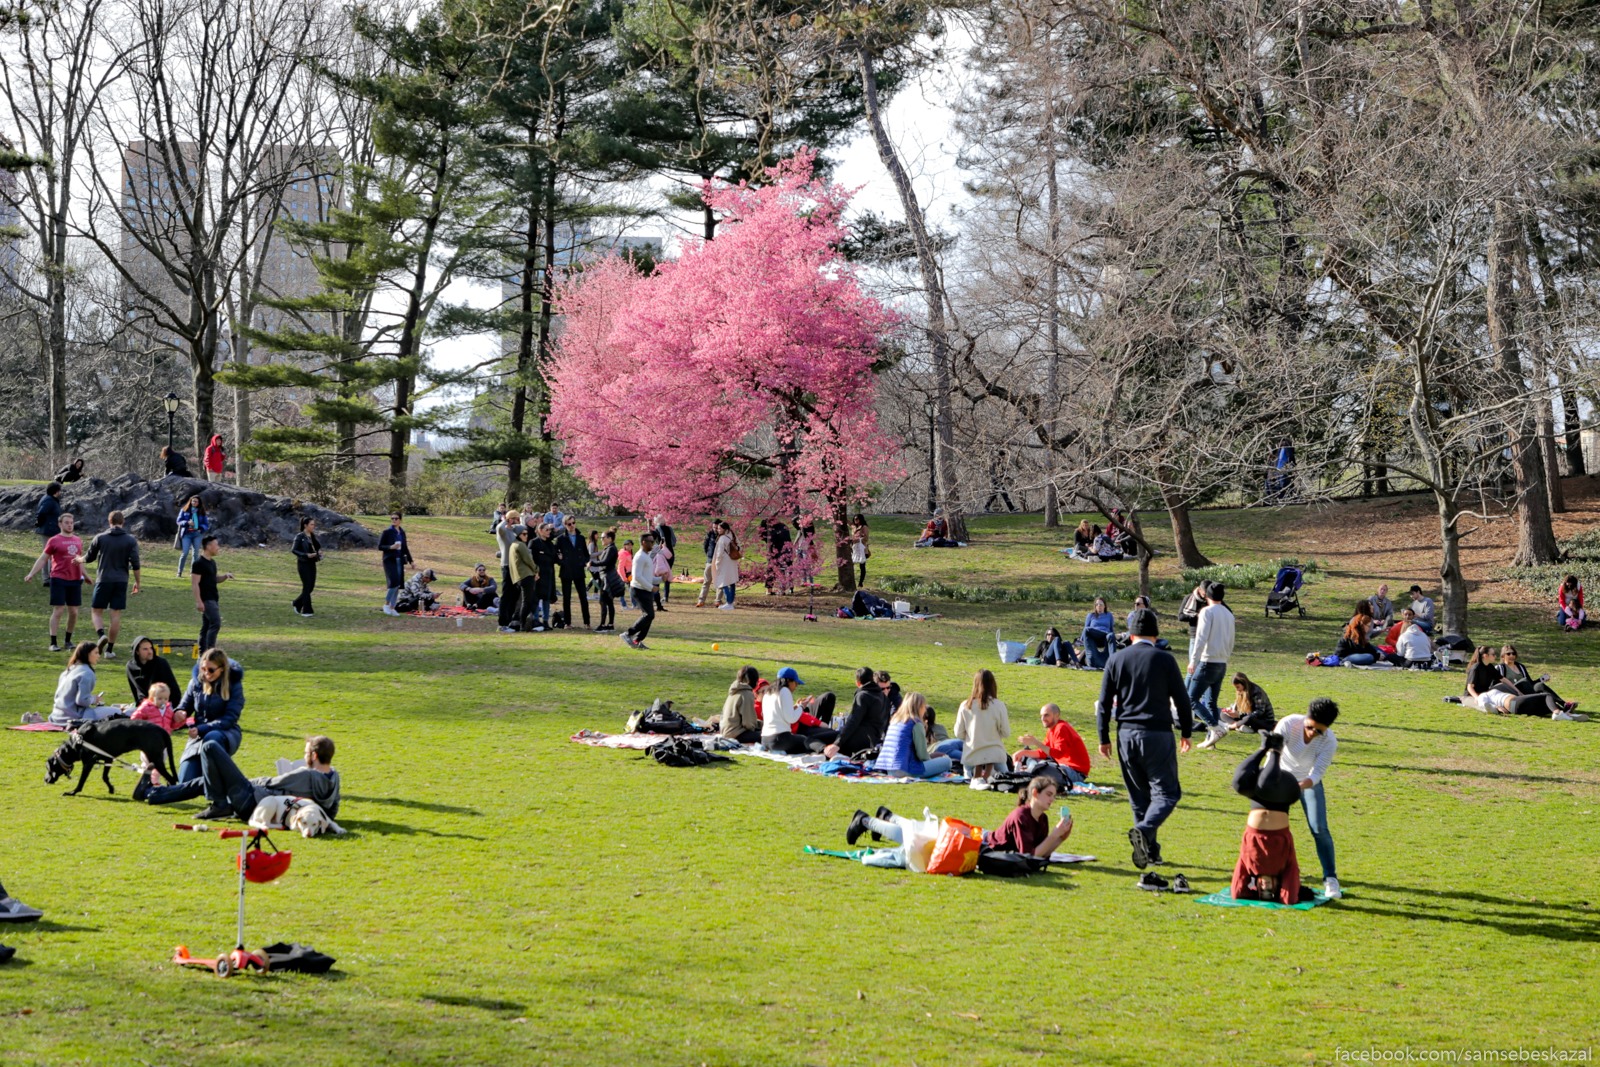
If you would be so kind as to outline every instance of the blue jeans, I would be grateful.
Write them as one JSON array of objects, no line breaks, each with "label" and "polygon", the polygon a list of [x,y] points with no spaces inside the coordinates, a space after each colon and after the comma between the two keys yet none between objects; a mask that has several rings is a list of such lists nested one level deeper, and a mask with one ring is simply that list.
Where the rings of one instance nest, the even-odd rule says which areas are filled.
[{"label": "blue jeans", "polygon": [[177,571],[178,575],[182,576],[185,567],[191,560],[199,557],[204,532],[185,532],[181,538],[181,553]]},{"label": "blue jeans", "polygon": [[202,743],[200,751],[201,758],[203,790],[208,801],[214,806],[227,806],[239,819],[248,819],[255,806],[254,788],[236,765],[224,746],[215,740],[208,739]]},{"label": "blue jeans", "polygon": [[1096,629],[1092,630],[1085,628],[1081,635],[1085,650],[1085,658],[1089,667],[1093,669],[1103,669],[1114,648],[1115,639],[1113,633]]},{"label": "blue jeans", "polygon": [[1343,663],[1353,665],[1370,665],[1376,662],[1376,655],[1368,653],[1357,653],[1343,657],[1341,661]]},{"label": "blue jeans", "polygon": [[1223,662],[1203,662],[1197,664],[1187,683],[1187,691],[1190,703],[1195,715],[1209,727],[1218,726],[1220,719],[1217,703],[1221,685],[1225,677],[1227,664]]},{"label": "blue jeans", "polygon": [[1334,843],[1328,826],[1326,801],[1322,782],[1319,782],[1310,789],[1302,790],[1301,798],[1309,829],[1312,834],[1324,879],[1337,878]]},{"label": "blue jeans", "polygon": [[1176,736],[1169,730],[1118,729],[1117,750],[1135,824],[1151,845],[1157,845],[1157,830],[1174,810],[1182,796],[1178,776]]},{"label": "blue jeans", "polygon": [[930,748],[930,757],[946,757],[948,763],[960,759],[963,751],[963,742],[957,738],[952,738],[945,741],[939,742]]},{"label": "blue jeans", "polygon": [[175,803],[200,797],[203,792],[203,747],[209,742],[218,746],[230,755],[236,752],[240,744],[242,735],[238,729],[211,731],[204,739],[188,739],[177,764],[178,783],[152,788],[146,798],[147,803],[154,804]]},{"label": "blue jeans", "polygon": [[736,589],[735,585],[730,584],[720,587],[727,604],[731,605],[735,603]]}]

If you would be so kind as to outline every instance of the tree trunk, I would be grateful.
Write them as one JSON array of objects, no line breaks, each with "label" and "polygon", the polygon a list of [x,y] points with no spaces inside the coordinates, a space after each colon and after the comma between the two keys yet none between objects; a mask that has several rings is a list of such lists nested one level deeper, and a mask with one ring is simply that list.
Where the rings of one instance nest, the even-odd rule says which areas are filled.
[{"label": "tree trunk", "polygon": [[[1553,564],[1559,555],[1551,521],[1543,456],[1536,430],[1532,398],[1507,410],[1505,425],[1515,470],[1518,546],[1513,565]],[[1487,316],[1489,337],[1506,387],[1524,393],[1526,388],[1517,342],[1517,300],[1513,283],[1515,257],[1520,254],[1521,240],[1516,215],[1509,204],[1497,203],[1494,210],[1494,222],[1488,252],[1488,284]]]},{"label": "tree trunk", "polygon": [[1455,507],[1445,495],[1436,493],[1441,533],[1441,558],[1439,572],[1441,584],[1442,624],[1439,635],[1450,634],[1467,635],[1468,592],[1460,564],[1460,540]]},{"label": "tree trunk", "polygon": [[214,403],[215,389],[214,368],[195,350],[199,345],[191,342],[193,430],[194,438],[192,455],[203,458],[204,452],[214,431]]},{"label": "tree trunk", "polygon": [[1167,494],[1163,494],[1163,502],[1167,508],[1173,532],[1175,547],[1180,567],[1186,569],[1206,567],[1213,565],[1212,561],[1199,550],[1194,537],[1188,506]]},{"label": "tree trunk", "polygon": [[536,409],[542,446],[539,453],[535,503],[554,503],[554,437],[549,427],[550,396],[545,372],[551,360],[554,288],[555,284],[556,230],[555,214],[557,194],[555,168],[550,167],[545,190],[544,244],[538,327],[538,359],[535,366],[537,384]]},{"label": "tree trunk", "polygon": [[66,290],[64,251],[63,259],[47,265],[48,321],[48,334],[47,389],[48,393],[50,448],[50,464],[53,469],[67,462],[67,411],[66,407],[67,339],[65,320]]},{"label": "tree trunk", "polygon": [[[535,355],[533,304],[541,234],[538,214],[530,212],[524,237],[524,257],[519,279],[519,305],[518,341],[509,425],[518,439],[522,438],[526,431],[529,377],[532,371]],[[517,504],[524,500],[524,458],[514,451],[508,459],[506,501]]]},{"label": "tree trunk", "polygon": [[1561,388],[1562,400],[1565,472],[1566,476],[1581,476],[1587,472],[1583,454],[1581,421],[1576,389],[1564,381]]},{"label": "tree trunk", "polygon": [[[233,446],[231,450],[236,470],[236,481],[241,487],[246,484],[250,475],[250,466],[244,457],[243,450],[250,439],[252,424],[250,391],[236,386],[231,389],[233,404]],[[250,360],[250,346],[248,338],[237,328],[230,332],[232,362],[242,367],[248,367]],[[240,304],[241,314],[247,322],[252,310],[247,296]]]},{"label": "tree trunk", "polygon": [[[1585,473],[1585,464],[1582,451],[1581,426],[1577,395],[1566,374],[1558,374],[1562,405],[1564,436],[1564,475],[1577,476]],[[1526,236],[1532,251],[1539,278],[1545,312],[1553,322],[1559,322],[1562,309],[1561,295],[1555,281],[1546,242],[1537,216],[1529,212],[1526,222]],[[1562,365],[1563,355],[1567,356],[1570,364],[1570,350],[1566,346],[1556,349],[1553,336],[1551,351],[1557,365]]]},{"label": "tree trunk", "polygon": [[[1044,406],[1051,417],[1048,422],[1049,434],[1045,442],[1046,471],[1044,525],[1048,529],[1057,529],[1061,523],[1055,483],[1055,453],[1053,442],[1056,435],[1056,415],[1058,410],[1061,311],[1061,271],[1059,253],[1061,222],[1059,179],[1059,153],[1055,131],[1056,100],[1053,88],[1047,96],[1043,122],[1044,162],[1046,169],[1046,202],[1048,229],[1047,346],[1044,389]],[[1046,21],[1044,28],[1047,52],[1050,45],[1050,23]]]},{"label": "tree trunk", "polygon": [[856,592],[855,573],[851,558],[850,532],[847,507],[842,503],[833,503],[830,517],[834,535],[835,555],[839,592]]},{"label": "tree trunk", "polygon": [[1153,557],[1143,532],[1142,523],[1136,510],[1128,515],[1129,525],[1136,539],[1136,558],[1138,566],[1138,578],[1140,594],[1147,597],[1151,596],[1150,564]]},{"label": "tree trunk", "polygon": [[865,46],[856,48],[862,78],[864,110],[878,154],[896,188],[911,231],[926,301],[937,436],[933,460],[943,513],[950,538],[960,541],[969,540],[961,507],[955,467],[950,355],[945,316],[944,287],[919,200],[883,122],[873,56]]}]

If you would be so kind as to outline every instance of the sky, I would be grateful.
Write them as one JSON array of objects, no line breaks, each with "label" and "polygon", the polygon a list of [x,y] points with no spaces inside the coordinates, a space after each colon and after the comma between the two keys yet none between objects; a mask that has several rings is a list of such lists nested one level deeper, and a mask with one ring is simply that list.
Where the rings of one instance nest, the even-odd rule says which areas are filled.
[{"label": "sky", "polygon": [[[951,104],[964,88],[962,62],[970,40],[960,27],[953,27],[944,47],[944,58],[893,97],[885,110],[885,122],[932,224],[941,225],[950,212],[963,199],[962,176],[956,164],[956,146],[951,125],[953,116]],[[904,218],[900,202],[869,135],[864,132],[833,154],[836,180],[850,188],[860,188],[852,205],[853,212],[871,211],[890,219]],[[492,335],[480,335],[439,342],[430,348],[434,364],[445,369],[465,367],[491,356],[500,342]],[[484,285],[462,283],[447,291],[447,299],[489,308],[498,302],[498,290]],[[628,231],[633,236],[658,236],[666,240],[670,256],[676,229],[669,220]],[[698,217],[685,220],[682,231],[697,231]],[[433,403],[446,402],[449,398],[433,397]]]}]

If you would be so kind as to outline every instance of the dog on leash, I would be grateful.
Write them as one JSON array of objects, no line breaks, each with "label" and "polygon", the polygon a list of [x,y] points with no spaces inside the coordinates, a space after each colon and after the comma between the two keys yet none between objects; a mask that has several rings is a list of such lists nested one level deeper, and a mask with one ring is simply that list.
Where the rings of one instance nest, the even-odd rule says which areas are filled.
[{"label": "dog on leash", "polygon": [[86,723],[77,728],[47,760],[46,784],[52,784],[71,773],[73,765],[81,763],[82,768],[76,788],[65,794],[69,796],[80,794],[95,766],[102,766],[102,776],[109,793],[115,794],[109,774],[114,759],[135,751],[142,752],[170,783],[177,780],[170,735],[158,724],[121,718],[111,718]]}]

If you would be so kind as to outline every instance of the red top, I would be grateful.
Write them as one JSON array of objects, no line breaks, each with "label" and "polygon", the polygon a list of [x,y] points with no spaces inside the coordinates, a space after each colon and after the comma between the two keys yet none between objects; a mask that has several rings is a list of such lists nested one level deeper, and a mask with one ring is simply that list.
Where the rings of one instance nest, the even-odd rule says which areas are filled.
[{"label": "red top", "polygon": [[1569,604],[1566,587],[1560,587],[1558,594],[1558,605],[1564,609],[1582,610],[1584,606],[1583,599],[1583,590],[1581,584],[1576,589],[1575,595]]},{"label": "red top", "polygon": [[206,469],[214,473],[219,473],[224,470],[225,462],[225,455],[221,444],[220,435],[214,435],[204,452],[204,464]]},{"label": "red top", "polygon": [[1049,816],[1035,817],[1026,802],[1014,808],[1004,821],[999,829],[985,834],[983,843],[994,849],[1033,854],[1036,848],[1045,841],[1049,833]]},{"label": "red top", "polygon": [[60,533],[47,540],[43,550],[49,561],[49,577],[66,580],[83,580],[84,576],[81,565],[76,562],[76,557],[82,553],[82,540],[75,534]]},{"label": "red top", "polygon": [[1090,758],[1085,742],[1073,727],[1063,719],[1058,721],[1047,730],[1045,741],[1051,757],[1087,777],[1091,768]]}]

